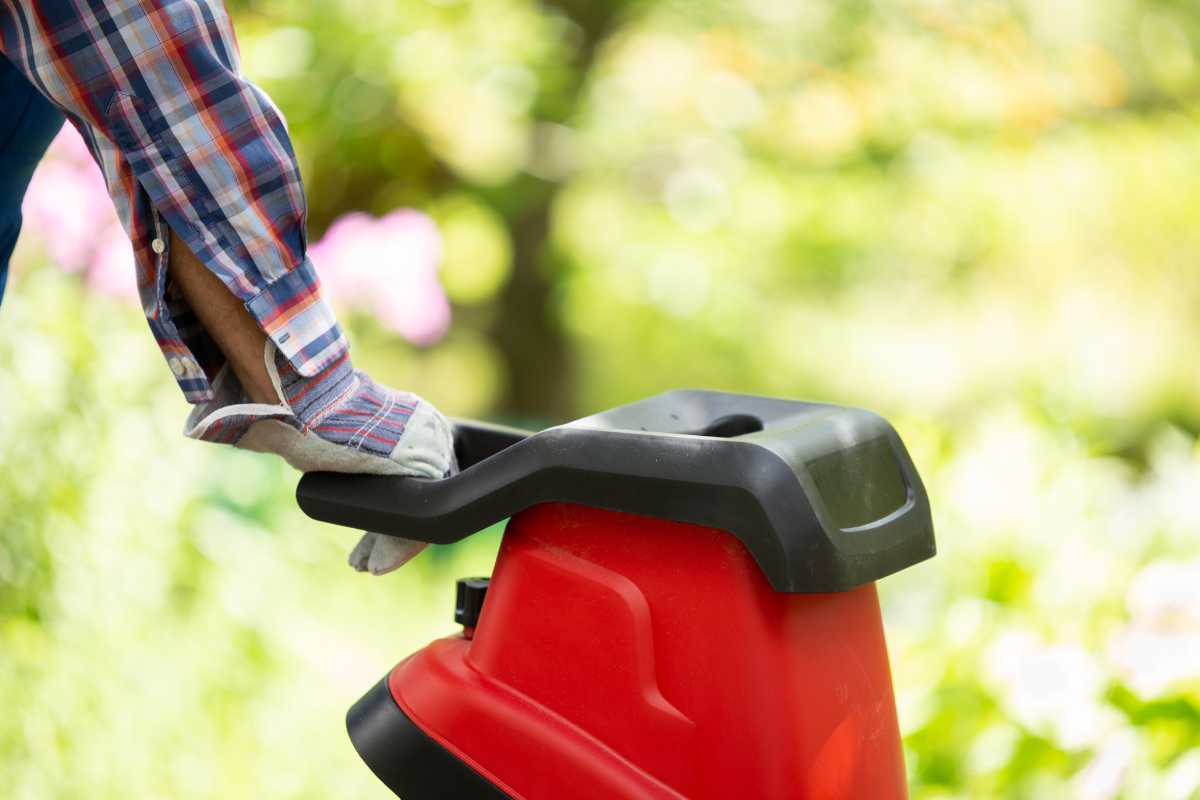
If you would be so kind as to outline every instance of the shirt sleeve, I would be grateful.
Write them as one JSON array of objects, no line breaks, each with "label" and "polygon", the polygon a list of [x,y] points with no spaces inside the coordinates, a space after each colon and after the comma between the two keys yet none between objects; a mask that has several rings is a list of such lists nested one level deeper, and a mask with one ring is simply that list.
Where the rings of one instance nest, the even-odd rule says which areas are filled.
[{"label": "shirt sleeve", "polygon": [[167,274],[169,231],[173,231],[246,307],[277,347],[301,375],[313,375],[345,353],[347,344],[335,317],[322,294],[317,273],[306,254],[306,203],[301,175],[284,118],[269,97],[242,74],[232,25],[220,0],[131,0],[83,4],[59,0],[20,0],[0,5],[0,49],[79,127],[102,169],[119,214],[133,242],[141,301],[153,332],[187,398],[194,403],[212,399],[211,381],[224,360],[183,300],[171,290]]}]

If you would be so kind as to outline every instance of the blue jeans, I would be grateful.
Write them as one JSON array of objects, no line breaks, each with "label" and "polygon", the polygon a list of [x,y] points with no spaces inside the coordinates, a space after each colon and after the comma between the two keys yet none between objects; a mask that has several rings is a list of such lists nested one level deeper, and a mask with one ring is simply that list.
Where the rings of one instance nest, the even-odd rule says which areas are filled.
[{"label": "blue jeans", "polygon": [[9,262],[22,222],[21,211],[22,201],[35,168],[62,125],[64,117],[4,56],[0,55],[0,134],[0,299],[2,299],[6,282]]}]

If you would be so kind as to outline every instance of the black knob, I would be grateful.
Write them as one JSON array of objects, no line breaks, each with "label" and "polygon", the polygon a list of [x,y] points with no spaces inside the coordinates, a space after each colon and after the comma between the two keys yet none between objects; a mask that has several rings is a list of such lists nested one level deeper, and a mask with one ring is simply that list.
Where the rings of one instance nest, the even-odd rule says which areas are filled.
[{"label": "black knob", "polygon": [[477,625],[490,581],[489,577],[474,577],[457,580],[456,593],[455,622],[467,628],[473,628]]}]

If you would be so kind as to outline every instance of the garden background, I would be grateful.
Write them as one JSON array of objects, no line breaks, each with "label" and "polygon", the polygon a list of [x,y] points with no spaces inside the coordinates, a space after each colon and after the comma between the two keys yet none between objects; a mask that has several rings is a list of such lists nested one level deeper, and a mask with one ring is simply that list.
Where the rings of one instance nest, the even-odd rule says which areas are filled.
[{"label": "garden background", "polygon": [[[881,584],[913,798],[1200,798],[1200,164],[1200,6],[1189,0],[352,0],[232,2],[247,73],[271,93],[288,118],[309,187],[312,254],[349,329],[357,362],[381,380],[419,392],[452,414],[545,425],[677,387],[703,387],[867,406],[895,421],[925,478],[935,510],[939,557]],[[34,180],[10,289],[0,313],[0,796],[8,798],[388,798],[343,734],[343,711],[399,657],[451,629],[453,578],[488,571],[499,532],[430,552],[394,576],[366,578],[343,564],[355,534],[308,521],[294,506],[295,474],[274,460],[183,439],[184,404],[134,302],[131,258],[95,171],[74,135],[63,134]]]}]

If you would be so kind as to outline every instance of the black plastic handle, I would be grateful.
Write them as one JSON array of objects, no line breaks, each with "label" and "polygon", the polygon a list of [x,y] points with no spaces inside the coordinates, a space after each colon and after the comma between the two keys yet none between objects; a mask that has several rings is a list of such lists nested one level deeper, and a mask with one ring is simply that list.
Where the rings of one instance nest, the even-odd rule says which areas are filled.
[{"label": "black plastic handle", "polygon": [[314,472],[303,477],[296,493],[302,509],[317,520],[437,543],[452,543],[539,502],[568,502],[721,528],[743,541],[775,589],[794,592],[839,592],[885,576],[934,555],[935,549],[928,499],[912,461],[894,429],[878,415],[859,409],[704,391],[675,391],[536,433],[469,421],[457,422],[456,447],[461,473],[438,481]]}]

